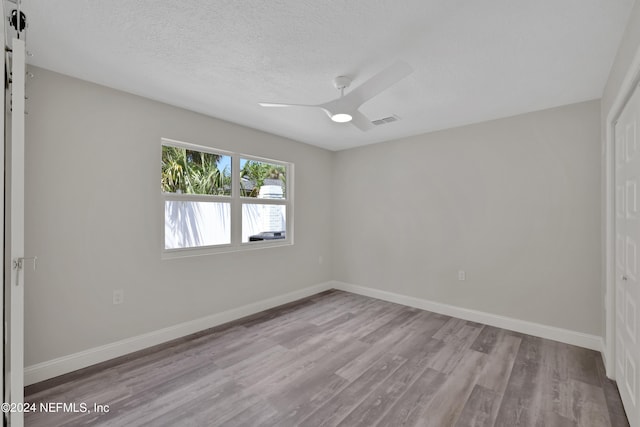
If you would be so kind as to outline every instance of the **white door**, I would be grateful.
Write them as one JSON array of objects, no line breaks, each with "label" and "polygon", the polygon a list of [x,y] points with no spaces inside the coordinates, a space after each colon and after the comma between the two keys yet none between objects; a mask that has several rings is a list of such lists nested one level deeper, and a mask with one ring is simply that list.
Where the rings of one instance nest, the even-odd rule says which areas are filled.
[{"label": "white door", "polygon": [[[5,250],[8,256],[5,262],[5,271],[10,271],[10,274],[5,274],[5,320],[8,325],[8,340],[5,346],[5,366],[8,371],[6,381],[7,388],[5,399],[12,404],[23,404],[24,370],[24,269],[31,262],[35,263],[35,259],[24,259],[24,114],[25,92],[25,45],[23,40],[13,39],[11,46],[11,96],[10,130],[5,137],[6,157],[5,168],[7,179],[5,190]],[[23,413],[18,411],[11,411],[9,415],[9,426],[14,427],[23,427]]]},{"label": "white door", "polygon": [[640,404],[638,395],[640,386],[640,358],[638,304],[640,300],[640,278],[638,274],[640,233],[640,92],[637,88],[626,105],[615,126],[615,230],[616,242],[615,246],[616,272],[616,378],[621,397],[631,426],[636,427],[640,426]]}]

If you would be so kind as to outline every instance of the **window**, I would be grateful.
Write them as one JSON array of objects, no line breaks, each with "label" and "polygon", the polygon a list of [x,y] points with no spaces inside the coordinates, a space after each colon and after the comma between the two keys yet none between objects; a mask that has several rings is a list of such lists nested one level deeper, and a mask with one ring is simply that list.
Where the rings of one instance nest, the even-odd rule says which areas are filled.
[{"label": "window", "polygon": [[162,139],[162,160],[161,189],[163,198],[164,220],[163,252],[166,257],[183,256],[292,244],[290,220],[292,214],[291,191],[292,164],[283,162],[244,155]]},{"label": "window", "polygon": [[242,242],[273,240],[281,240],[286,239],[286,167],[280,164],[270,163],[240,157],[240,193],[242,201]]}]

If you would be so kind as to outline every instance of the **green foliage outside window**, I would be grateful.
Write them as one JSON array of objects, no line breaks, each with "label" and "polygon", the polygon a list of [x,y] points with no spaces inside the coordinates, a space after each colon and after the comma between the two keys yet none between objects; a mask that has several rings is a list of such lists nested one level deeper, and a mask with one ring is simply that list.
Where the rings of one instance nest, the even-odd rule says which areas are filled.
[{"label": "green foliage outside window", "polygon": [[[241,195],[244,197],[257,197],[261,188],[264,184],[266,179],[280,180],[282,184],[283,192],[286,192],[286,168],[280,165],[275,165],[257,161],[246,161],[243,166],[240,173],[241,181]],[[250,182],[250,186],[246,184]],[[286,193],[284,195],[286,198]]]},{"label": "green foliage outside window", "polygon": [[[231,158],[227,156],[166,145],[162,145],[162,170],[161,187],[163,192],[172,193],[211,195],[231,195],[232,181],[230,168]],[[244,197],[257,197],[261,188],[267,179],[280,181],[286,198],[286,167],[259,161],[241,159],[240,182],[240,195]],[[221,164],[225,165],[221,170]]]},{"label": "green foliage outside window", "polygon": [[218,164],[224,156],[177,147],[162,145],[162,177],[161,181],[162,191],[170,193],[217,195],[231,195],[231,171],[227,168],[219,169]]}]

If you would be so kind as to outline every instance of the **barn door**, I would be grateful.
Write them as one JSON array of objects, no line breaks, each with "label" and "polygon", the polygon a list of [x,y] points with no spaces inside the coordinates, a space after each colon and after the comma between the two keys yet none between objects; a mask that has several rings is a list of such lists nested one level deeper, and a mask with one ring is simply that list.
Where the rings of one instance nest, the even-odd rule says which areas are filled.
[{"label": "barn door", "polygon": [[35,264],[35,259],[24,258],[24,163],[25,141],[25,85],[26,71],[25,66],[26,50],[24,38],[25,20],[24,15],[20,10],[20,1],[16,0],[7,11],[12,19],[2,23],[5,27],[3,32],[5,47],[3,55],[5,64],[4,121],[4,228],[4,264],[4,333],[4,386],[3,401],[9,403],[10,411],[5,414],[8,425],[12,427],[22,427],[24,423],[21,407],[24,397],[24,301],[25,269],[31,262]]}]

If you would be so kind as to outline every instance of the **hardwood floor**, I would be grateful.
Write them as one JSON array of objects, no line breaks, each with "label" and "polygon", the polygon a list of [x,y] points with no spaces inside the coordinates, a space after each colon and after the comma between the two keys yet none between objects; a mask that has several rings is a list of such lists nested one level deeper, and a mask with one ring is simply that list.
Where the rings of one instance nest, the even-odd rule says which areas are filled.
[{"label": "hardwood floor", "polygon": [[85,425],[116,426],[423,426],[598,426],[628,426],[615,383],[606,378],[600,355],[590,350],[339,291],[330,291],[194,335],[28,387],[26,401],[38,404],[48,402],[84,403],[91,412],[95,404],[109,405],[108,413],[26,413],[25,426],[62,426]]}]

